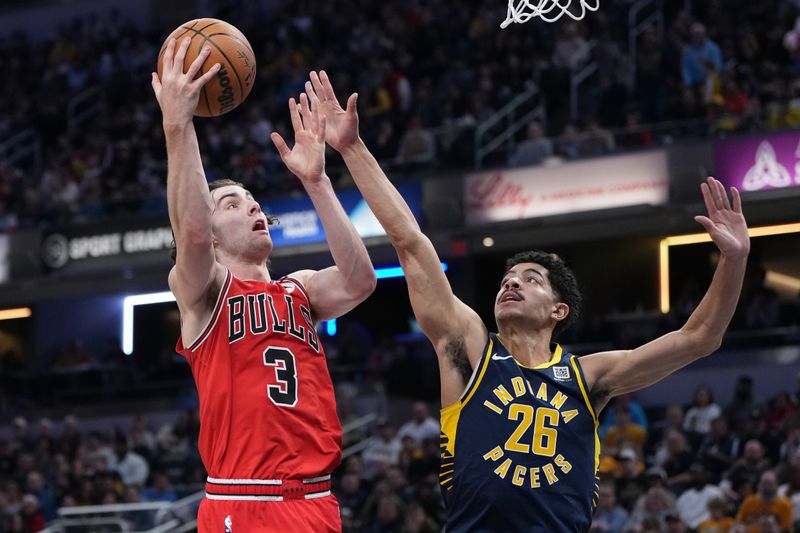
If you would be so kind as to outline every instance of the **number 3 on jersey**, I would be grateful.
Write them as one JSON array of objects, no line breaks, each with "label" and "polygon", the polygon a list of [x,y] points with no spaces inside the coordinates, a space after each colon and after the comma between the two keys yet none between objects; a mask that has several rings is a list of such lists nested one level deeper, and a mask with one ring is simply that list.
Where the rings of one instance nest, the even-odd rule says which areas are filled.
[{"label": "number 3 on jersey", "polygon": [[288,348],[271,346],[267,348],[263,354],[264,366],[271,366],[275,368],[276,384],[268,385],[267,388],[269,398],[275,405],[289,407],[294,407],[297,402],[297,378],[295,360],[294,354]]}]

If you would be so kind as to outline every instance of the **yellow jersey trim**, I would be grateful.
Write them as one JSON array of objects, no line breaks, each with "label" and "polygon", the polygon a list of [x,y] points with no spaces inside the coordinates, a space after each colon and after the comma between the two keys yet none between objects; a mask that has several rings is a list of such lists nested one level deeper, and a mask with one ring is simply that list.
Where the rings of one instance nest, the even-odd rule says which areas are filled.
[{"label": "yellow jersey trim", "polygon": [[563,351],[561,346],[558,343],[549,362],[533,367],[531,367],[521,364],[515,357],[514,360],[520,367],[528,369],[544,369],[554,365],[560,363],[563,355]]},{"label": "yellow jersey trim", "polygon": [[583,381],[582,373],[578,366],[577,357],[573,356],[570,360],[571,366],[573,367],[580,390],[586,405],[594,421],[595,453],[595,475],[598,471],[600,462],[600,453],[601,445],[598,432],[599,422],[588,395],[587,389]]},{"label": "yellow jersey trim", "polygon": [[486,372],[493,348],[493,341],[490,336],[485,354],[479,364],[479,371],[467,386],[460,399],[448,406],[440,409],[441,433],[441,446],[443,459],[453,458],[456,439],[457,428],[461,410],[470,400],[479,386]]}]

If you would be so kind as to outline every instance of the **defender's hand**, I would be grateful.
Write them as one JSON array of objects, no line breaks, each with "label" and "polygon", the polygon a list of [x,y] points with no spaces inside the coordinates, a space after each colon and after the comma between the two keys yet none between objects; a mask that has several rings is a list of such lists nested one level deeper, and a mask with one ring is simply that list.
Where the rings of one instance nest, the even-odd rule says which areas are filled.
[{"label": "defender's hand", "polygon": [[730,188],[733,204],[729,200],[724,187],[720,182],[712,177],[708,177],[707,183],[701,184],[701,189],[707,210],[709,216],[698,216],[694,217],[706,230],[723,255],[730,257],[744,257],[749,253],[750,243],[746,221],[743,215],[741,200],[738,190],[734,187]]},{"label": "defender's hand", "polygon": [[318,75],[315,71],[310,73],[310,82],[305,82],[306,93],[315,105],[317,100],[319,101],[318,108],[325,117],[327,121],[326,142],[340,153],[357,144],[359,140],[359,122],[357,112],[357,93],[351,94],[344,110],[338,101],[326,72],[322,70]]}]

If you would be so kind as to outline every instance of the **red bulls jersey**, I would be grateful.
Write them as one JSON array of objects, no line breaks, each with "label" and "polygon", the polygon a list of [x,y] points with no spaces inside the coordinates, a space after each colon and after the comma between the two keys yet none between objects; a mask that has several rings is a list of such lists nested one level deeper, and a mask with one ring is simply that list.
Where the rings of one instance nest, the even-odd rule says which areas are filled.
[{"label": "red bulls jersey", "polygon": [[176,350],[189,360],[200,398],[200,419],[199,452],[210,477],[230,479],[282,479],[309,478],[332,472],[341,459],[341,428],[336,412],[334,393],[323,350],[315,331],[308,297],[301,283],[289,277],[273,281],[248,281],[237,279],[228,272],[210,319],[200,336],[187,346],[179,338]]}]

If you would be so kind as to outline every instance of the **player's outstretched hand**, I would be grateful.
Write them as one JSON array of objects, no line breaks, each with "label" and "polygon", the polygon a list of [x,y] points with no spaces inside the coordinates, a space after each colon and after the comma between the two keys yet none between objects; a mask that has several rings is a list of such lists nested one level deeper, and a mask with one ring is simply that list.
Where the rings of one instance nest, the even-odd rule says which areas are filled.
[{"label": "player's outstretched hand", "polygon": [[738,191],[734,186],[730,188],[732,200],[732,206],[723,185],[717,180],[712,177],[708,177],[707,182],[700,185],[708,216],[694,216],[695,220],[701,224],[706,230],[723,255],[730,257],[744,257],[749,253],[750,245],[747,224],[742,212],[741,198]]},{"label": "player's outstretched hand", "polygon": [[183,66],[187,50],[191,40],[187,36],[181,42],[176,52],[176,39],[170,39],[162,58],[163,64],[161,80],[157,73],[153,72],[151,78],[151,84],[157,100],[161,108],[164,124],[184,124],[191,121],[197,106],[201,88],[220,70],[220,64],[216,63],[206,72],[202,76],[196,77],[211,50],[206,44],[184,74]]},{"label": "player's outstretched hand", "polygon": [[310,82],[305,82],[306,93],[311,100],[314,107],[320,109],[327,121],[326,142],[340,153],[355,145],[359,140],[359,121],[357,113],[357,93],[351,94],[347,101],[346,109],[342,108],[335,94],[329,78],[325,71],[315,72],[311,71],[310,76]]},{"label": "player's outstretched hand", "polygon": [[299,105],[293,97],[289,101],[289,110],[295,137],[295,145],[291,150],[281,135],[276,132],[271,133],[271,138],[288,169],[304,183],[312,183],[325,178],[325,161],[324,157],[325,149],[326,118],[319,110],[318,106],[311,107],[307,94],[301,94]]}]

